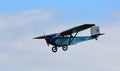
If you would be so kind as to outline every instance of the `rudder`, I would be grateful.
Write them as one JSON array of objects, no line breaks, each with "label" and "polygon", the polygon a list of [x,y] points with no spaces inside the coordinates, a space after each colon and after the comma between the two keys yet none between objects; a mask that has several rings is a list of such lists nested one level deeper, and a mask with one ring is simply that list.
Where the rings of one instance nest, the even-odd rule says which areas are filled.
[{"label": "rudder", "polygon": [[91,28],[91,36],[99,35],[100,33],[100,31],[99,26],[94,26],[92,27]]}]

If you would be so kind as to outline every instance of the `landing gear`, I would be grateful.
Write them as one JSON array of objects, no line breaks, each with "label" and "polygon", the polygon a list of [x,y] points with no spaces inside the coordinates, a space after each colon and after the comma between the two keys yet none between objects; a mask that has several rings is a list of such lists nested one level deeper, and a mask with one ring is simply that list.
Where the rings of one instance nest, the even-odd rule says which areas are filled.
[{"label": "landing gear", "polygon": [[68,50],[68,46],[62,46],[62,50],[64,51]]},{"label": "landing gear", "polygon": [[57,52],[58,48],[56,47],[52,47],[52,52],[55,52],[53,53]]},{"label": "landing gear", "polygon": [[[52,48],[52,52],[56,53],[58,49],[59,48],[55,46],[53,47]],[[62,50],[64,51],[68,50],[68,46],[62,46]]]}]

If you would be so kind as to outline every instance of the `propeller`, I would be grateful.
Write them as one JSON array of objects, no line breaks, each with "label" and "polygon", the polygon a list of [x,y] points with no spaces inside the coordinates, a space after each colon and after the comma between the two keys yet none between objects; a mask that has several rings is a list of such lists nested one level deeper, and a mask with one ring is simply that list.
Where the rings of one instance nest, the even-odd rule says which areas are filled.
[{"label": "propeller", "polygon": [[49,45],[48,38],[45,34],[44,32],[45,40],[46,42],[49,47]]}]

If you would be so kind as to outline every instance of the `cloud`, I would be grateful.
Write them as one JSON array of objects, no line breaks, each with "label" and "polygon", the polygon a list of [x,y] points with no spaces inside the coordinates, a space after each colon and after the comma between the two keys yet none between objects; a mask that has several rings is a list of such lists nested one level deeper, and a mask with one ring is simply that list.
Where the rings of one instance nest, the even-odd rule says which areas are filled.
[{"label": "cloud", "polygon": [[[47,46],[44,40],[37,40],[31,39],[34,37],[41,34],[42,31],[46,31],[46,33],[48,33],[59,32],[75,26],[80,24],[80,22],[74,24],[74,22],[68,24],[68,23],[59,24],[61,23],[54,24],[56,23],[49,24],[47,23],[41,24],[37,23],[43,21],[47,21],[50,19],[54,17],[54,16],[53,12],[44,10],[31,10],[23,12],[22,12],[16,15],[17,14],[8,15],[11,17],[6,16],[3,15],[1,20],[3,28],[2,27],[2,31],[5,31],[6,29],[6,32],[4,32],[2,37],[6,35],[7,33],[11,33],[13,37],[9,39],[4,38],[4,40],[0,40],[3,43],[0,43],[0,69],[3,71],[42,71],[40,70],[47,71],[55,71],[53,70],[60,71],[74,71],[72,70],[79,71],[104,71],[119,71],[120,69],[120,55],[119,57],[120,51],[119,53],[120,47],[119,41],[120,37],[119,29],[120,30],[118,25],[111,24],[105,25],[97,24],[101,26],[101,32],[105,33],[105,35],[100,37],[98,41],[93,40],[84,42],[79,44],[75,45],[69,47],[68,51],[64,52],[60,47],[58,51],[58,52],[54,54],[51,50],[51,47],[47,47]],[[20,26],[24,27],[23,29],[19,28]],[[12,31],[12,28],[16,28],[14,29]],[[35,24],[36,25],[31,25],[31,24]],[[9,20],[11,21],[8,22],[8,19]],[[18,31],[21,30],[23,31]],[[58,27],[59,25],[59,29]]]},{"label": "cloud", "polygon": [[40,23],[41,22],[46,21],[51,19],[55,16],[54,13],[55,15],[54,11],[50,10],[52,11],[48,10],[41,10],[37,9],[39,10],[35,9],[37,10],[29,10],[20,12],[12,13],[4,14],[0,14],[0,23],[1,27],[0,25],[0,30],[6,30],[10,28],[18,27],[25,26],[29,26],[30,24],[34,24],[38,22]]},{"label": "cloud", "polygon": [[113,12],[112,17],[111,19],[115,21],[112,23],[120,25],[119,24],[120,14],[120,10],[117,10]]}]

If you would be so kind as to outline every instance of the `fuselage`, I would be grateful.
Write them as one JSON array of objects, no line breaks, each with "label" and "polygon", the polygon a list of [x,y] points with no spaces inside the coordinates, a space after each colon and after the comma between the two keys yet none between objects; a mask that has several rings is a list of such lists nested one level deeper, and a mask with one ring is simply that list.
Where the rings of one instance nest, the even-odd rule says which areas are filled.
[{"label": "fuselage", "polygon": [[87,41],[88,40],[95,39],[95,38],[90,36],[76,37],[59,37],[55,36],[51,36],[47,38],[48,43],[54,46],[60,47],[63,46],[67,46],[76,44],[80,42]]}]

